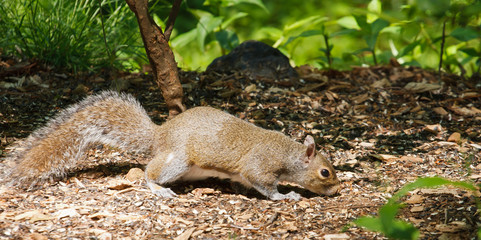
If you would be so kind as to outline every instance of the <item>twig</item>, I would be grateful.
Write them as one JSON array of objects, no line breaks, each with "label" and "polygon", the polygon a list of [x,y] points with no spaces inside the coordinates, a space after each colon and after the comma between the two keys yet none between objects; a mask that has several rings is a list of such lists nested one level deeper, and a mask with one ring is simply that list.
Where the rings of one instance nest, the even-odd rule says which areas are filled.
[{"label": "twig", "polygon": [[101,4],[101,0],[98,1],[99,9],[99,13],[101,21],[103,35],[104,43],[106,47],[107,53],[109,57],[109,61],[110,60],[112,59],[111,52],[108,46],[106,38],[105,26],[104,25],[104,20],[102,12]]},{"label": "twig", "polygon": [[438,72],[441,73],[441,70],[443,61],[443,57],[445,41],[445,35],[446,19],[443,24],[442,36],[441,43],[440,59],[439,61]]},{"label": "twig", "polygon": [[329,36],[327,34],[323,34],[326,47],[326,52],[325,52],[328,62],[329,68],[333,67],[332,66],[331,51],[330,52],[329,39],[328,41]]},{"label": "twig", "polygon": [[166,39],[166,41],[169,41],[174,25],[175,21],[179,11],[182,0],[174,0],[166,25],[166,30],[165,28],[164,36]]}]

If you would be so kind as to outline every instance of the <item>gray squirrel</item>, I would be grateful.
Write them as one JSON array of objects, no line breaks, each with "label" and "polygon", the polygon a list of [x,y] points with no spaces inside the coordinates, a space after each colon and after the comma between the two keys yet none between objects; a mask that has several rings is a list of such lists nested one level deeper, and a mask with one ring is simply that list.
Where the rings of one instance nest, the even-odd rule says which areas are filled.
[{"label": "gray squirrel", "polygon": [[43,127],[35,131],[27,138],[19,143],[16,150],[12,152],[10,158],[16,163],[9,175],[12,183],[22,186],[30,185],[60,176],[64,176],[68,169],[74,167],[79,159],[83,157],[87,148],[96,142],[132,151],[149,153],[152,157],[145,170],[146,185],[157,195],[163,197],[172,197],[177,196],[171,189],[161,186],[178,180],[199,180],[212,176],[227,178],[253,188],[270,199],[275,200],[288,199],[299,200],[301,196],[293,191],[287,194],[279,193],[277,187],[279,181],[287,181],[296,183],[315,193],[329,195],[337,193],[340,187],[340,183],[330,162],[316,151],[313,136],[307,136],[303,145],[278,132],[264,129],[219,110],[209,107],[194,107],[159,125],[153,123],[138,101],[131,95],[105,91],[97,95],[90,96],[62,111]]}]

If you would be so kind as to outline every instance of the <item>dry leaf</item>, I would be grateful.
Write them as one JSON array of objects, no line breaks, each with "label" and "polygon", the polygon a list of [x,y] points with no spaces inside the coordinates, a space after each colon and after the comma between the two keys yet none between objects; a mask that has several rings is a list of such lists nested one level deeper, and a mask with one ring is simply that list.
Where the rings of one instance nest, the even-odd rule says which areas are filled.
[{"label": "dry leaf", "polygon": [[424,211],[424,206],[415,206],[411,208],[410,211],[413,212],[420,212]]},{"label": "dry leaf", "polygon": [[448,139],[447,141],[449,142],[453,142],[457,143],[460,142],[461,138],[461,134],[457,132],[456,132],[452,134],[451,134]]},{"label": "dry leaf", "polygon": [[255,84],[251,84],[244,89],[244,90],[246,93],[250,93],[257,90],[257,88]]},{"label": "dry leaf", "polygon": [[107,188],[113,190],[124,190],[124,189],[132,187],[132,183],[129,181],[125,179],[111,179],[113,180],[109,181]]},{"label": "dry leaf", "polygon": [[422,158],[413,156],[403,156],[399,159],[403,161],[410,162],[421,163],[425,161]]},{"label": "dry leaf", "polygon": [[440,107],[437,107],[433,109],[434,112],[438,114],[443,116],[447,116],[449,114],[444,108]]},{"label": "dry leaf", "polygon": [[211,195],[217,192],[215,191],[217,190],[210,188],[197,188],[193,190],[192,189],[192,193],[196,196],[198,197],[202,195]]},{"label": "dry leaf", "polygon": [[439,84],[420,83],[418,83],[420,82],[411,82],[407,84],[406,84],[404,88],[407,90],[417,93],[427,92],[436,90],[441,89],[442,86]]},{"label": "dry leaf", "polygon": [[439,124],[435,124],[433,125],[426,125],[424,129],[425,130],[431,132],[435,134],[437,134],[443,131],[443,129],[441,125]]},{"label": "dry leaf", "polygon": [[37,210],[32,210],[18,215],[14,217],[14,220],[18,221],[21,220],[29,220],[33,222],[54,219],[51,216],[43,214],[41,211]]},{"label": "dry leaf", "polygon": [[423,195],[415,194],[413,195],[408,199],[404,202],[411,204],[414,204],[421,203],[424,199]]},{"label": "dry leaf", "polygon": [[464,231],[470,228],[468,226],[465,222],[458,221],[454,221],[448,224],[439,224],[435,226],[436,230],[443,232],[452,233]]}]

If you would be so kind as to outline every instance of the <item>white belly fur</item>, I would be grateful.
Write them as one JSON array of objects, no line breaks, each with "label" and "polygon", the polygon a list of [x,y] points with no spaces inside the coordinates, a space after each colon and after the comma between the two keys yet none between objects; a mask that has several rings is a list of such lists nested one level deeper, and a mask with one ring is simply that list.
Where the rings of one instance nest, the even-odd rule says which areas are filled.
[{"label": "white belly fur", "polygon": [[210,177],[213,177],[221,179],[229,179],[232,181],[238,182],[248,187],[252,187],[250,183],[243,178],[240,174],[231,174],[211,169],[204,169],[195,165],[193,166],[192,166],[188,172],[183,175],[180,179],[182,181],[197,181],[206,179]]}]

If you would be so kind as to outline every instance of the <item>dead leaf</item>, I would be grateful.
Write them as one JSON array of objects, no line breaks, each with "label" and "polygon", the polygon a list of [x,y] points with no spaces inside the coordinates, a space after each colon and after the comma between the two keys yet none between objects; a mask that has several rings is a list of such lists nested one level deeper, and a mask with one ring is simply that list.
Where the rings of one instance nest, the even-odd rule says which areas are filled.
[{"label": "dead leaf", "polygon": [[132,187],[132,183],[129,181],[125,179],[114,179],[110,181],[109,180],[107,187],[108,189],[115,190],[123,190]]},{"label": "dead leaf", "polygon": [[378,159],[385,161],[396,159],[398,158],[397,156],[385,154],[379,154],[377,155],[381,158]]},{"label": "dead leaf", "polygon": [[446,141],[451,142],[459,143],[461,139],[461,134],[457,132],[456,132],[452,134],[451,134],[448,139],[448,140]]},{"label": "dead leaf", "polygon": [[374,149],[375,143],[367,142],[363,142],[359,143],[359,146],[363,148],[370,149]]},{"label": "dead leaf", "polygon": [[425,130],[435,134],[441,133],[443,130],[442,126],[439,124],[434,124],[432,125],[426,125],[424,129]]},{"label": "dead leaf", "polygon": [[421,203],[424,199],[423,195],[415,194],[413,195],[408,199],[404,202],[411,204],[414,204]]},{"label": "dead leaf", "polygon": [[18,221],[21,220],[29,220],[33,222],[53,219],[54,218],[50,216],[42,213],[41,211],[37,210],[32,210],[18,215],[14,217],[14,220]]},{"label": "dead leaf", "polygon": [[417,93],[428,92],[428,91],[430,92],[436,90],[441,89],[442,86],[439,84],[420,83],[418,83],[420,82],[411,82],[407,84],[406,84],[404,88],[407,90]]},{"label": "dead leaf", "polygon": [[424,206],[415,206],[411,208],[410,211],[413,212],[420,212],[424,211]]},{"label": "dead leaf", "polygon": [[458,221],[454,221],[448,224],[439,224],[435,226],[436,230],[443,232],[452,233],[464,231],[470,228],[468,226],[465,222]]},{"label": "dead leaf", "polygon": [[472,116],[476,116],[481,115],[481,110],[478,109],[474,107],[469,108],[465,107],[461,107],[453,106],[449,109],[451,110],[455,113],[462,116],[468,116],[468,117]]},{"label": "dead leaf", "polygon": [[217,192],[215,191],[217,190],[210,188],[197,188],[193,190],[192,189],[192,193],[196,196],[198,197],[204,195],[211,195]]},{"label": "dead leaf", "polygon": [[444,108],[440,107],[437,107],[433,109],[434,112],[438,114],[443,116],[447,116],[449,114]]},{"label": "dead leaf", "polygon": [[411,107],[407,106],[403,106],[397,110],[397,111],[391,114],[394,116],[399,116],[408,112],[411,110]]},{"label": "dead leaf", "polygon": [[355,104],[359,104],[364,102],[370,98],[369,95],[370,94],[365,93],[367,94],[363,94],[361,95],[355,96],[351,98]]},{"label": "dead leaf", "polygon": [[257,88],[255,84],[251,84],[244,89],[244,90],[246,93],[250,93],[257,90]]},{"label": "dead leaf", "polygon": [[376,81],[370,85],[372,86],[370,87],[378,89],[379,88],[383,88],[391,86],[391,83],[387,80],[389,79],[383,78],[383,79]]},{"label": "dead leaf", "polygon": [[400,159],[400,160],[408,162],[421,163],[425,161],[422,158],[413,156],[402,156]]}]

